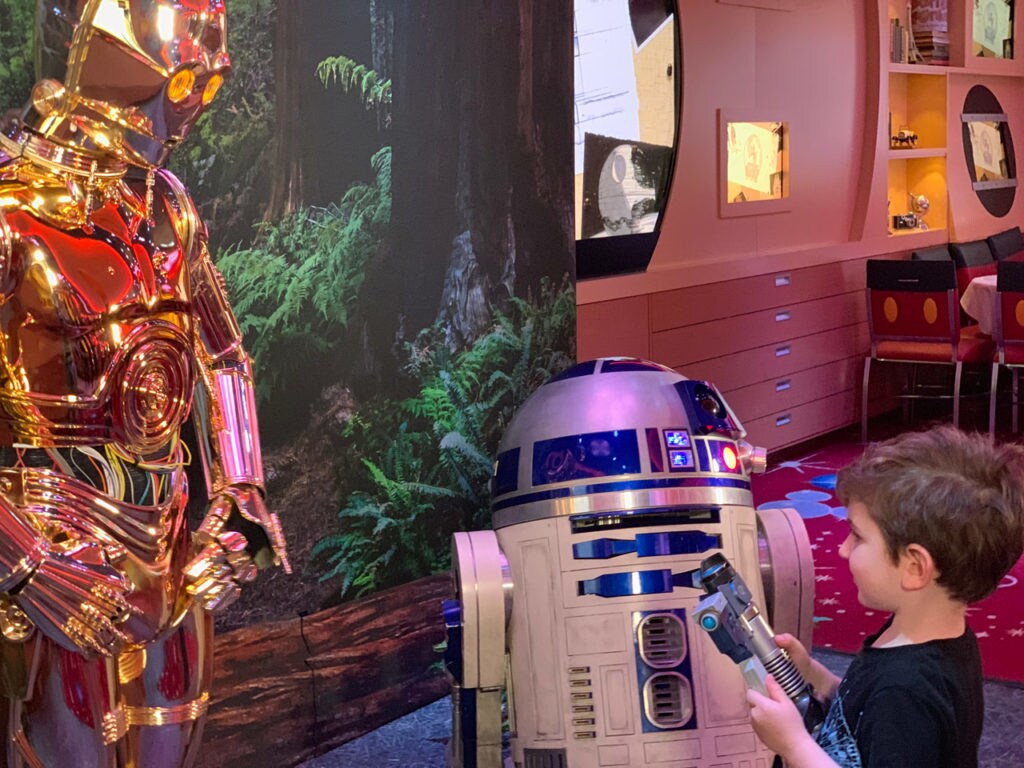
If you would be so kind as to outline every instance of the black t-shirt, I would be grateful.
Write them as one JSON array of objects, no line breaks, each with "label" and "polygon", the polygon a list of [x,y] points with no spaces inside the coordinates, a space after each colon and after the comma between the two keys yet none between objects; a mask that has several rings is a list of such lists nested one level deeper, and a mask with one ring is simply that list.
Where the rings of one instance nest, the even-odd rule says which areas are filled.
[{"label": "black t-shirt", "polygon": [[866,639],[865,644],[848,668],[817,737],[818,744],[843,768],[978,768],[977,753],[983,722],[983,702],[981,664],[975,635],[969,627],[960,637],[887,648],[871,648],[871,643],[887,628],[888,622],[878,633]]}]

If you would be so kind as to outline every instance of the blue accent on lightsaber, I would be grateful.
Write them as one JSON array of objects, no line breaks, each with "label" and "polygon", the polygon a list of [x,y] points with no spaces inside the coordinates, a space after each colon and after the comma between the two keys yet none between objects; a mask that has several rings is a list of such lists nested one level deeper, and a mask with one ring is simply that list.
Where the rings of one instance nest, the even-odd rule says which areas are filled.
[{"label": "blue accent on lightsaber", "polygon": [[687,477],[683,478],[662,478],[612,482],[601,484],[589,484],[524,494],[494,502],[491,508],[495,511],[518,505],[561,498],[584,496],[594,494],[667,488],[698,487],[702,488],[715,487],[734,488],[750,490],[750,482],[740,479],[709,477]]}]

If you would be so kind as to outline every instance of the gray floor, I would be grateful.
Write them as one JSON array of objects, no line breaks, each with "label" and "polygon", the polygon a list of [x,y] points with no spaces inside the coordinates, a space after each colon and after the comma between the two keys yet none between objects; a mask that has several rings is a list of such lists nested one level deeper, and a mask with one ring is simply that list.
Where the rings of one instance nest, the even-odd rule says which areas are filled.
[{"label": "gray floor", "polygon": [[[450,732],[450,717],[449,700],[443,699],[382,727],[327,754],[306,762],[301,768],[379,768],[389,766],[408,768],[444,768],[446,747]],[[979,752],[979,768],[1021,768],[1024,764],[1024,687],[988,681],[985,685],[985,727]],[[837,674],[843,675],[851,657],[846,655],[815,650],[814,655]]]}]

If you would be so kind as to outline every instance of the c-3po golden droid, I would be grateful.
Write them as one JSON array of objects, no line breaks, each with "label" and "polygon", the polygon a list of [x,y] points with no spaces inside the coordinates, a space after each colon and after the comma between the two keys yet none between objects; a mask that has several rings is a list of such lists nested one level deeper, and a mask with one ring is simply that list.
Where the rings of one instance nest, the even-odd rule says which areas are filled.
[{"label": "c-3po golden droid", "polygon": [[[225,44],[225,12],[222,0],[39,0],[36,19],[37,83],[24,113],[0,126],[0,662],[8,738],[1,763],[9,768],[183,768],[195,760],[211,683],[212,611],[228,605],[259,567],[276,563],[290,571],[278,520],[266,507],[250,364],[221,281],[207,251],[205,230],[183,185],[161,165],[213,98],[230,66]],[[210,501],[208,514],[195,532],[185,525],[186,466],[192,457],[179,432],[192,416]]]}]

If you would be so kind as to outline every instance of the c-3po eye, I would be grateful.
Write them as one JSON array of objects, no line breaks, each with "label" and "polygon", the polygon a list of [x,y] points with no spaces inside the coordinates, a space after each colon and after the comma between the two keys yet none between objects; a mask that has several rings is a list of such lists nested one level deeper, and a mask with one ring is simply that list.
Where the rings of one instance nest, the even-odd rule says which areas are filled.
[{"label": "c-3po eye", "polygon": [[183,69],[175,73],[168,84],[167,93],[169,99],[174,103],[178,103],[184,100],[191,93],[195,83],[195,75],[191,70]]},{"label": "c-3po eye", "polygon": [[223,77],[218,74],[213,74],[205,86],[202,96],[202,101],[205,106],[213,100],[217,93],[223,82]]}]

